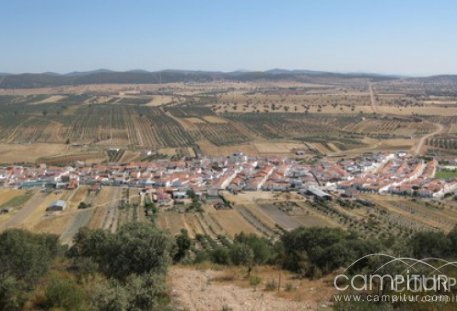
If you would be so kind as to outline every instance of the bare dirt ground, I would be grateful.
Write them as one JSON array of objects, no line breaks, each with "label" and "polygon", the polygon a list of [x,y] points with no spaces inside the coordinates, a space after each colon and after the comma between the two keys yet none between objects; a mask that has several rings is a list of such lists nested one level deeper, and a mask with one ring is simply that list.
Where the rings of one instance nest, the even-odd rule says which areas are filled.
[{"label": "bare dirt ground", "polygon": [[32,104],[35,105],[40,104],[53,103],[57,103],[66,98],[68,96],[58,95],[51,95],[51,96],[44,99],[38,102]]},{"label": "bare dirt ground", "polygon": [[[261,267],[257,272],[263,281],[255,288],[249,285],[248,280],[244,280],[245,271],[229,268],[225,271],[207,270],[199,270],[195,268],[173,266],[169,272],[169,276],[172,289],[172,295],[175,302],[178,306],[189,311],[221,310],[246,311],[256,310],[263,311],[280,311],[316,310],[316,306],[324,307],[331,297],[331,289],[321,280],[317,281],[301,280],[291,280],[288,274],[281,271],[283,282],[280,291],[265,291],[265,282],[278,276],[278,272],[268,267],[265,272]],[[293,290],[288,292],[282,287],[290,283]]]},{"label": "bare dirt ground", "polygon": [[203,140],[196,143],[200,146],[200,148],[205,155],[214,156],[225,156],[232,153],[237,152],[242,152],[248,155],[253,156],[258,156],[258,151],[254,145],[248,144],[243,144],[224,146],[217,146]]},{"label": "bare dirt ground", "polygon": [[159,106],[170,103],[172,102],[173,98],[172,96],[154,96],[151,101],[146,104],[146,106],[158,107]]}]

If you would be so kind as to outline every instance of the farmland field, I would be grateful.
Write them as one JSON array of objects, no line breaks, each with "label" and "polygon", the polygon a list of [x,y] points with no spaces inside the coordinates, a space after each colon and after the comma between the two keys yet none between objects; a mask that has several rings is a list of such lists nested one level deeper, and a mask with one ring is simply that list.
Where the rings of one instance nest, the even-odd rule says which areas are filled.
[{"label": "farmland field", "polygon": [[[198,234],[206,235],[213,239],[217,239],[221,235],[231,238],[242,232],[254,234],[273,238],[278,236],[283,229],[289,231],[300,226],[312,226],[335,227],[341,226],[330,217],[322,215],[307,207],[306,199],[298,195],[294,197],[293,201],[289,201],[284,197],[272,197],[272,193],[258,192],[251,192],[237,195],[232,195],[228,193],[223,193],[227,200],[234,202],[234,208],[220,209],[216,209],[209,205],[205,207],[203,213],[168,211],[163,211],[159,212],[157,223],[160,227],[175,235],[179,233],[181,229],[186,229],[191,237],[195,237]],[[285,206],[293,206],[296,208],[287,212]]]},{"label": "farmland field", "polygon": [[[322,84],[320,80],[313,83],[282,82],[218,83],[146,85],[131,86],[103,85],[97,89],[91,85],[83,87],[68,86],[57,91],[50,89],[20,90],[3,90],[0,95],[0,163],[39,162],[63,164],[80,160],[92,163],[107,161],[106,150],[110,148],[120,148],[130,156],[121,159],[139,159],[142,150],[157,150],[171,148],[198,148],[203,154],[214,155],[242,151],[250,155],[293,154],[291,145],[296,144],[308,151],[310,156],[363,153],[367,150],[395,150],[410,149],[422,137],[434,131],[438,123],[445,127],[443,134],[455,135],[455,120],[451,118],[457,108],[454,97],[448,94],[430,96],[424,95],[419,96],[409,93],[414,84],[405,84],[403,93],[399,85],[385,82],[372,83],[376,105],[371,102],[367,80],[359,79],[348,81],[335,79],[334,83]],[[397,145],[390,142],[398,139],[411,140],[408,144]],[[129,87],[139,94],[126,96]],[[424,150],[437,148],[430,144],[426,144]]]},{"label": "farmland field", "polygon": [[[311,163],[326,156],[341,158],[376,151],[414,151],[420,141],[425,140],[418,153],[425,155],[441,154],[456,156],[457,130],[455,112],[457,108],[454,86],[437,87],[432,84],[422,85],[412,82],[373,80],[362,77],[351,79],[333,77],[302,81],[242,81],[235,83],[227,81],[125,85],[110,84],[27,89],[0,89],[0,164],[24,163],[63,166],[82,161],[88,164],[122,163],[170,158],[176,159],[203,155],[224,157],[237,151],[254,156],[286,156]],[[287,197],[271,193],[249,192],[236,195],[224,193],[224,197],[235,204],[230,209],[216,209],[209,204],[204,205],[204,213],[175,210],[159,211],[156,224],[176,235],[185,228],[192,238],[201,238],[200,244],[222,243],[220,235],[232,240],[237,233],[248,232],[275,239],[283,232],[302,226],[340,227],[359,231],[368,236],[375,236],[387,231],[406,236],[412,231],[439,228],[450,229],[456,222],[452,209],[441,209],[431,203],[406,202],[374,196],[366,199],[374,201],[375,207],[369,208],[355,204],[356,208],[347,208],[347,201],[322,203],[294,194]],[[80,227],[103,228],[114,232],[125,223],[150,221],[143,213],[138,190],[104,186],[100,192],[89,192],[85,186],[75,191],[60,193],[8,189],[0,191],[0,207],[14,207],[10,212],[0,216],[0,228],[21,227],[40,232],[57,233],[65,244],[69,242]],[[55,199],[67,200],[68,208],[60,213],[45,213],[46,207]],[[455,173],[438,170],[437,178],[454,178]],[[90,204],[90,208],[78,210],[79,202]],[[413,206],[413,213],[405,206]]]},{"label": "farmland field", "polygon": [[187,225],[185,216],[181,213],[173,212],[162,212],[161,214],[160,212],[157,222],[158,226],[163,229],[168,231],[169,232],[173,235],[175,235],[179,233],[181,229],[187,229]]},{"label": "farmland field", "polygon": [[[59,235],[62,243],[71,244],[72,239],[81,227],[100,228],[116,231],[119,225],[131,222],[145,221],[141,207],[137,189],[132,189],[127,201],[136,206],[126,210],[122,210],[121,205],[126,199],[123,189],[116,187],[104,187],[99,193],[89,192],[87,186],[82,186],[74,190],[61,190],[53,192],[47,192],[36,190],[0,189],[0,208],[9,207],[14,208],[8,213],[0,215],[0,231],[10,228],[25,228],[35,232],[44,232]],[[50,212],[45,210],[56,200],[64,200],[68,206],[62,211]],[[90,207],[83,209],[78,209],[80,202],[86,203]]]},{"label": "farmland field", "polygon": [[284,231],[290,231],[298,227],[337,227],[354,230],[365,235],[375,237],[381,237],[391,233],[406,237],[414,232],[440,229],[448,231],[457,225],[456,203],[447,206],[437,202],[371,194],[359,196],[373,205],[368,207],[353,201],[339,199],[333,202],[317,202],[293,193],[288,197],[281,195],[276,195],[266,192],[247,192],[236,195],[224,193],[224,197],[234,204],[233,208],[217,209],[211,206],[206,206],[203,213],[187,212],[180,212],[171,210],[159,212],[157,225],[174,235],[179,234],[181,229],[186,229],[192,238],[202,235],[217,242],[221,235],[232,239],[238,232],[250,233],[275,239]]}]

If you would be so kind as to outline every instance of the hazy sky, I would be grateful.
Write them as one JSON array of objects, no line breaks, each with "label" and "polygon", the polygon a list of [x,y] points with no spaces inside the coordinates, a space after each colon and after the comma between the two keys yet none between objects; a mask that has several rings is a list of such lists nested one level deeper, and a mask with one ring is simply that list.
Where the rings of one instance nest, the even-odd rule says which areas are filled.
[{"label": "hazy sky", "polygon": [[0,72],[65,72],[107,68],[115,70],[144,69],[149,70],[172,69],[188,69],[232,71],[241,69],[260,70],[275,68],[320,70],[344,72],[374,72],[418,75],[452,73],[457,73],[457,1],[433,0],[295,0],[165,0],[161,1],[147,0],[113,1],[91,0],[0,0]]}]

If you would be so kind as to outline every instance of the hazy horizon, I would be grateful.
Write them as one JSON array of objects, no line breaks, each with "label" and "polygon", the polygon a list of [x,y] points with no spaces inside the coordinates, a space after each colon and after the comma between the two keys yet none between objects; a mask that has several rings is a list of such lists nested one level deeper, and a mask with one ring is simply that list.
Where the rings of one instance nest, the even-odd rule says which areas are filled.
[{"label": "hazy horizon", "polygon": [[430,2],[408,0],[400,2],[391,0],[375,3],[358,0],[342,1],[307,1],[302,3],[293,1],[226,1],[138,1],[134,3],[122,0],[109,2],[93,1],[64,2],[55,0],[32,2],[21,0],[4,3],[0,16],[0,26],[3,30],[0,69],[4,73],[26,73],[89,71],[104,68],[116,71],[140,70],[157,71],[169,69],[231,72],[238,70],[261,71],[277,68],[349,73],[369,73],[414,76],[424,76],[457,73],[457,46],[451,29],[457,29],[457,22],[454,17],[457,3],[447,0]]},{"label": "hazy horizon", "polygon": [[182,68],[168,68],[153,70],[149,70],[141,68],[128,69],[124,70],[115,70],[108,68],[99,68],[83,70],[74,70],[62,72],[52,71],[48,70],[39,72],[26,71],[22,72],[8,72],[0,70],[0,74],[14,75],[31,74],[49,74],[66,75],[78,73],[83,73],[108,72],[129,72],[142,71],[150,73],[172,71],[177,71],[203,72],[214,73],[218,72],[222,73],[245,72],[265,72],[275,70],[320,72],[327,73],[355,75],[358,74],[374,75],[398,77],[424,77],[444,75],[457,75],[457,73],[446,73],[426,74],[422,75],[418,74],[385,73],[376,72],[354,71],[345,71],[325,70],[302,68],[281,68],[277,67],[275,68],[270,68],[255,70],[248,69],[222,70],[180,69]]}]

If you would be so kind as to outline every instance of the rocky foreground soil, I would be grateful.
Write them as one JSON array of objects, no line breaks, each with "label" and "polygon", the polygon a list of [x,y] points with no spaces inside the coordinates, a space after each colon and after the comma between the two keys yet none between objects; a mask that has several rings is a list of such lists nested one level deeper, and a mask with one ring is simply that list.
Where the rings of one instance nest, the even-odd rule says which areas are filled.
[{"label": "rocky foreground soil", "polygon": [[243,287],[227,282],[217,281],[226,276],[225,272],[210,270],[203,271],[195,269],[182,267],[173,267],[169,272],[173,298],[176,304],[185,310],[192,311],[203,311],[207,310],[214,311],[224,310],[239,311],[257,310],[260,311],[279,311],[283,310],[292,311],[313,310],[312,306],[302,302],[285,299],[277,296],[275,292],[268,292],[261,289],[254,290],[252,287]]}]

